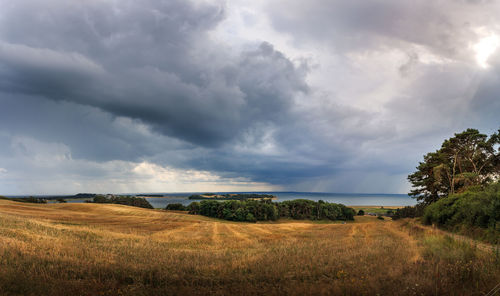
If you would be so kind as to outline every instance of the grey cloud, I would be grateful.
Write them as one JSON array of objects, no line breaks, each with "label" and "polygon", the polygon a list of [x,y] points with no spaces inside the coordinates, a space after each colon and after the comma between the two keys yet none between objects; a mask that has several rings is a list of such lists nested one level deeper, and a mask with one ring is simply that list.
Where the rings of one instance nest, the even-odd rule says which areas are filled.
[{"label": "grey cloud", "polygon": [[[385,98],[383,108],[375,116],[390,122],[398,132],[393,135],[407,139],[416,136],[428,135],[433,132],[441,136],[449,133],[452,128],[457,130],[471,125],[483,127],[495,124],[491,119],[487,125],[484,120],[471,118],[478,109],[475,105],[488,106],[488,110],[499,111],[494,102],[486,103],[486,98],[497,92],[486,85],[492,78],[491,73],[482,78],[482,70],[476,65],[472,45],[482,38],[478,31],[498,33],[497,17],[500,7],[495,1],[422,1],[416,2],[394,1],[330,1],[316,0],[305,2],[297,1],[275,2],[268,4],[268,16],[274,27],[280,32],[288,33],[299,47],[303,44],[311,47],[320,45],[332,50],[331,55],[339,59],[368,55],[374,52],[381,53],[395,49],[408,55],[407,59],[394,70],[401,74],[405,80],[395,81],[393,77],[387,77],[393,85],[391,97]],[[429,52],[442,61],[424,61]],[[349,69],[341,69],[338,74],[348,73]],[[485,116],[487,111],[483,110],[476,113]],[[371,82],[356,81],[362,86]],[[347,85],[346,88],[355,88],[357,85]],[[277,8],[286,5],[286,10]],[[406,137],[398,134],[407,133]],[[388,128],[380,127],[384,131]]]},{"label": "grey cloud", "polygon": [[500,54],[497,54],[491,57],[489,62],[491,67],[478,75],[477,87],[472,90],[471,96],[471,100],[467,107],[471,110],[472,115],[470,119],[474,121],[476,125],[481,127],[484,129],[489,129],[489,133],[495,132],[500,126],[500,121],[499,117],[500,111]]},{"label": "grey cloud", "polygon": [[[1,35],[5,42],[0,49],[0,61],[2,65],[3,91],[43,96],[47,99],[74,102],[99,108],[117,115],[139,119],[153,126],[156,131],[201,145],[215,146],[231,139],[256,120],[268,120],[273,121],[277,112],[286,109],[295,93],[307,89],[302,71],[269,44],[264,43],[258,49],[245,52],[233,58],[219,45],[209,40],[206,33],[219,22],[223,14],[219,6],[197,5],[185,1],[151,2],[124,1],[124,3],[99,5],[95,2],[72,4],[55,0],[40,8],[36,13],[47,17],[36,17],[29,14],[34,10],[26,8],[30,2],[21,1],[8,7],[3,13],[2,26],[11,30],[4,30]],[[31,19],[29,23],[13,28],[20,18]],[[16,31],[21,34],[11,34]]]},{"label": "grey cloud", "polygon": [[407,76],[411,71],[413,67],[419,63],[419,57],[417,53],[413,52],[409,52],[408,54],[407,52],[408,57],[408,61],[400,66],[399,69],[399,71],[402,76]]},{"label": "grey cloud", "polygon": [[[11,5],[3,12],[1,36],[0,59],[2,79],[0,101],[5,108],[1,110],[3,125],[10,126],[11,135],[21,134],[51,142],[69,144],[71,157],[102,161],[121,159],[131,161],[149,160],[165,165],[214,171],[226,176],[237,177],[248,177],[254,180],[283,183],[290,171],[301,171],[299,175],[320,171],[304,162],[289,162],[285,158],[265,157],[238,152],[235,148],[252,130],[256,140],[248,145],[266,144],[262,137],[267,127],[276,127],[290,120],[290,112],[295,95],[309,92],[305,79],[307,72],[306,64],[298,67],[269,43],[235,54],[208,39],[207,32],[219,22],[223,14],[218,6],[200,6],[182,1],[171,1],[168,5],[158,2],[141,3],[129,1],[115,7],[109,4],[98,6],[94,2],[74,4],[56,0],[32,10],[34,4],[28,1],[21,1]],[[141,134],[135,129],[144,122],[148,132]],[[18,23],[22,17],[31,21]],[[20,113],[29,120],[18,119]],[[36,10],[41,17],[31,15]],[[205,162],[200,157],[209,158]]]},{"label": "grey cloud", "polygon": [[65,102],[56,102],[32,96],[25,96],[0,93],[0,125],[10,136],[21,135],[47,142],[66,143],[71,149],[72,157],[101,161],[115,160],[119,159],[137,161],[146,156],[158,153],[166,149],[173,150],[192,146],[182,141],[161,135],[153,132],[150,127],[139,122],[125,117],[117,117],[93,107],[86,106]]}]

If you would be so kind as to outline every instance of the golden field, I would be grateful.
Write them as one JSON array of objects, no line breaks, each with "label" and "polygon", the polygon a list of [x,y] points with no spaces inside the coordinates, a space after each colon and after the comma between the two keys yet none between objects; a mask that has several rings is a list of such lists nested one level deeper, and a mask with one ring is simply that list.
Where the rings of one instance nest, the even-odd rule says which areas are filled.
[{"label": "golden field", "polygon": [[0,200],[0,295],[264,295],[484,295],[500,282],[500,256],[497,248],[469,241],[457,241],[440,231],[421,226],[415,220],[391,221],[364,216],[346,224],[304,222],[281,220],[275,223],[235,223],[181,213],[105,204],[29,204]]}]

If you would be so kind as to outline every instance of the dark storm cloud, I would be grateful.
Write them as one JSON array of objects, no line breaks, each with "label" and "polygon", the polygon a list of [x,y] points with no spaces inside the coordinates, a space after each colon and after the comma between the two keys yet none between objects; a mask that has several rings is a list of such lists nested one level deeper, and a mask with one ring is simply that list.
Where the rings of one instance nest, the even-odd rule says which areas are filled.
[{"label": "dark storm cloud", "polygon": [[[256,120],[275,120],[279,111],[286,111],[295,92],[308,89],[303,80],[305,74],[269,44],[264,43],[258,48],[232,57],[220,46],[210,41],[206,33],[219,22],[223,14],[220,7],[207,5],[201,7],[185,1],[154,1],[146,2],[128,1],[118,4],[104,4],[96,2],[68,3],[64,1],[52,1],[35,9],[26,7],[33,1],[20,1],[10,5],[3,11],[0,56],[2,79],[1,88],[6,92],[43,96],[47,99],[72,102],[96,107],[114,114],[139,119],[151,125],[160,133],[205,146],[216,146],[235,137],[240,131]],[[29,22],[18,23],[20,19],[29,19]]]},{"label": "dark storm cloud", "polygon": [[[287,175],[296,174],[305,175],[316,170],[304,161],[300,162],[238,151],[235,147],[241,143],[245,145],[261,145],[267,128],[274,128],[289,121],[294,98],[299,93],[308,93],[308,87],[305,81],[307,65],[296,66],[267,41],[237,53],[214,41],[207,35],[221,20],[225,14],[221,5],[195,4],[185,1],[132,1],[110,2],[92,1],[82,2],[50,1],[46,2],[20,1],[6,3],[0,14],[0,97],[3,107],[0,112],[2,126],[7,128],[9,136],[6,141],[17,154],[30,144],[44,150],[45,143],[71,158],[95,161],[123,160],[130,161],[150,161],[164,165],[213,171],[229,177],[244,177],[264,182],[284,181]],[[43,142],[19,139],[19,135],[36,139]],[[15,166],[4,161],[4,166],[13,171]],[[103,174],[100,169],[89,169],[97,175]],[[34,148],[26,153],[36,155]],[[81,175],[89,175],[83,167]]]},{"label": "dark storm cloud", "polygon": [[64,143],[71,147],[71,153],[73,157],[101,161],[120,159],[136,161],[145,156],[153,155],[167,149],[177,149],[191,146],[183,142],[157,134],[153,134],[148,127],[135,120],[123,117],[117,117],[93,107],[64,102],[56,102],[37,97],[16,95],[4,93],[0,93],[0,100],[3,108],[0,108],[0,126],[7,127],[10,135],[23,135],[27,137],[36,138],[47,142]]}]

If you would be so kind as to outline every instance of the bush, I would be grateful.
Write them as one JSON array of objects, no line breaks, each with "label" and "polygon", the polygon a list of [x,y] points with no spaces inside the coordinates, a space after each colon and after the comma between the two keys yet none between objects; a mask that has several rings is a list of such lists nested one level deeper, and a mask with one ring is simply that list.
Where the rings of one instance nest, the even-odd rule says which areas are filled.
[{"label": "bush", "polygon": [[358,216],[362,216],[366,214],[365,213],[364,210],[360,209],[357,214]]},{"label": "bush", "polygon": [[189,212],[189,214],[199,214],[200,212],[200,203],[198,202],[193,202],[186,207]]},{"label": "bush", "polygon": [[471,190],[458,194],[448,196],[437,201],[426,208],[423,217],[423,222],[427,224],[435,224],[450,230],[457,230],[465,233],[472,232],[473,235],[475,229],[484,236],[482,238],[488,241],[496,243],[500,242],[500,183],[497,182],[488,186],[483,191]]},{"label": "bush", "polygon": [[236,221],[245,221],[248,214],[247,210],[245,208],[241,208],[241,207],[237,209],[234,214],[234,217]]},{"label": "bush", "polygon": [[411,218],[420,217],[423,215],[426,205],[424,204],[418,204],[414,206],[406,206],[402,208],[397,209],[393,212],[391,216],[393,220],[396,220],[402,218]]},{"label": "bush", "polygon": [[257,221],[254,216],[250,213],[248,213],[246,217],[246,221],[250,222],[254,222],[255,223]]},{"label": "bush", "polygon": [[96,203],[111,203],[109,199],[105,198],[107,197],[103,195],[97,195],[93,198],[93,202]]},{"label": "bush", "polygon": [[185,206],[180,203],[171,203],[173,204],[168,204],[165,209],[165,210],[169,210],[184,211],[188,210]]},{"label": "bush", "polygon": [[500,219],[500,183],[496,183],[489,186],[483,191],[474,190],[449,196],[441,199],[427,207],[423,217],[423,221],[428,224],[434,223],[441,226],[455,226],[461,224],[483,228],[491,228],[495,230],[499,230],[500,226],[498,222]]}]

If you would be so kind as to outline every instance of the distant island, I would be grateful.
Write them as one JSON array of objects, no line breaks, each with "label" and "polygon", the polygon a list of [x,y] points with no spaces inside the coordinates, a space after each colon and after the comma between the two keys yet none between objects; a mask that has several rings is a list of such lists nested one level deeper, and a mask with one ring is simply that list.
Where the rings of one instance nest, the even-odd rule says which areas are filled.
[{"label": "distant island", "polygon": [[164,195],[162,194],[138,194],[134,196],[141,197],[164,197]]},{"label": "distant island", "polygon": [[49,201],[55,201],[64,203],[68,200],[84,199],[89,200],[95,198],[98,194],[86,193],[77,193],[79,194],[71,195],[49,196],[37,196],[15,197],[8,197],[0,196],[0,199],[15,201],[19,202],[32,203],[46,203]]},{"label": "distant island", "polygon": [[277,197],[273,195],[269,194],[245,194],[241,193],[227,194],[203,193],[205,194],[195,194],[188,197],[188,199],[193,200],[270,200],[277,199]]},{"label": "distant island", "polygon": [[139,207],[144,208],[153,209],[153,207],[145,198],[133,196],[117,195],[113,195],[110,194],[106,195],[96,195],[93,199],[92,201],[86,201],[89,203],[103,203],[118,204]]}]

